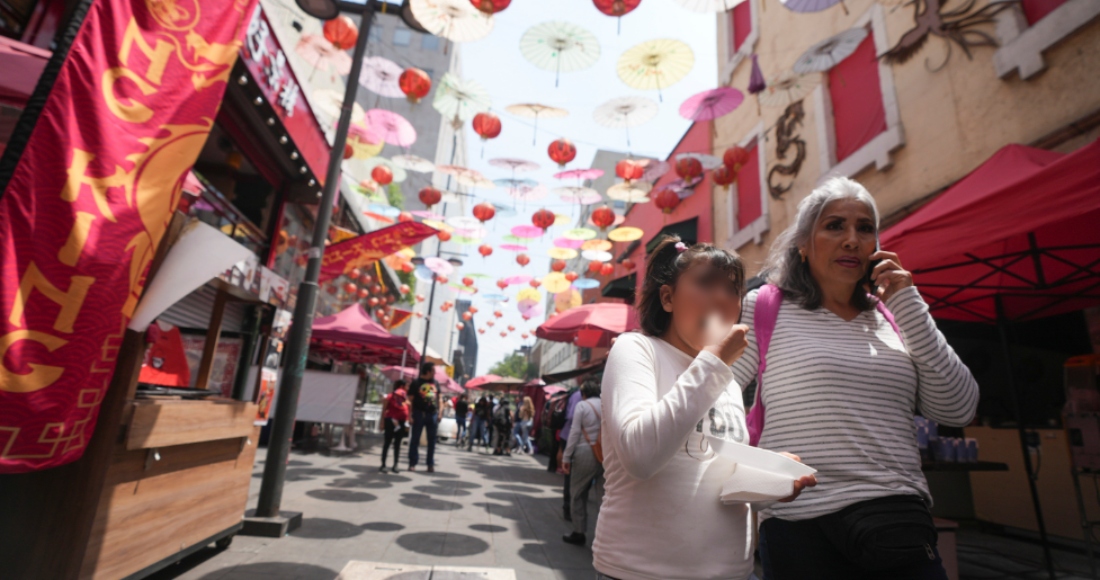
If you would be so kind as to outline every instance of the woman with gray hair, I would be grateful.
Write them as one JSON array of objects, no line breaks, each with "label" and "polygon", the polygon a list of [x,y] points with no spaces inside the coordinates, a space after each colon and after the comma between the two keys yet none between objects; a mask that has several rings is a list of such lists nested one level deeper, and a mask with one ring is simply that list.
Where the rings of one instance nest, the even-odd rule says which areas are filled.
[{"label": "woman with gray hair", "polygon": [[759,377],[757,403],[763,411],[759,446],[789,451],[817,470],[818,486],[805,490],[798,502],[773,504],[761,513],[760,551],[766,579],[773,580],[816,578],[946,579],[935,545],[935,530],[928,507],[932,501],[921,467],[913,418],[916,412],[948,426],[964,426],[974,417],[979,389],[971,374],[944,339],[898,255],[878,248],[879,214],[873,199],[861,184],[846,178],[833,178],[821,185],[799,204],[796,221],[773,242],[764,273],[769,284],[746,295],[742,321],[750,326],[747,350],[732,366],[737,382],[744,385]]}]

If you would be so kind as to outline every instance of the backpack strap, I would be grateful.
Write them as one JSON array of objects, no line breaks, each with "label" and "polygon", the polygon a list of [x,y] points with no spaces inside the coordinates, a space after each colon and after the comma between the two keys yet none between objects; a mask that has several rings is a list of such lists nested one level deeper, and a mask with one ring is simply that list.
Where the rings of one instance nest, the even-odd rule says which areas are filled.
[{"label": "backpack strap", "polygon": [[882,315],[897,334],[904,346],[904,338],[892,314],[885,305],[885,303],[881,300],[876,300],[876,308]]},{"label": "backpack strap", "polygon": [[754,308],[753,328],[757,341],[759,360],[757,378],[757,388],[755,396],[755,404],[760,402],[762,387],[762,378],[766,369],[767,361],[766,357],[772,335],[774,331],[783,297],[782,290],[777,286],[770,284],[765,284],[758,292]]}]

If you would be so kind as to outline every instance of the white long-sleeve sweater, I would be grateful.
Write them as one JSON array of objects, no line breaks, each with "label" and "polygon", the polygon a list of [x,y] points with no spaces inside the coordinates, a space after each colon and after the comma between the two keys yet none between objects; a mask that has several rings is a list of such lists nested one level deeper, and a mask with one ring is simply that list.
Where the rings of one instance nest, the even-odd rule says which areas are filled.
[{"label": "white long-sleeve sweater", "polygon": [[[810,312],[789,301],[783,301],[769,347],[764,382],[765,425],[759,447],[797,454],[805,464],[817,469],[818,486],[806,489],[795,502],[773,504],[764,514],[788,520],[801,520],[832,513],[858,501],[898,494],[917,494],[932,503],[918,453],[913,417],[916,412],[947,426],[964,426],[973,418],[978,400],[978,387],[971,374],[940,333],[916,287],[900,289],[886,302],[903,336],[905,345],[878,310],[863,312],[848,322],[823,307]],[[749,346],[731,369],[741,385],[754,380],[760,362],[755,330],[749,330]],[[756,295],[754,290],[744,301],[742,321],[752,327]]]},{"label": "white long-sleeve sweater", "polygon": [[749,507],[745,504],[723,505],[719,499],[721,488],[734,472],[734,463],[709,452],[702,433],[742,442],[747,440],[741,391],[729,367],[708,351],[693,358],[660,339],[634,332],[619,336],[608,357],[602,386],[605,468],[605,492],[597,524],[593,548],[595,569],[622,580],[743,579],[752,571]]}]

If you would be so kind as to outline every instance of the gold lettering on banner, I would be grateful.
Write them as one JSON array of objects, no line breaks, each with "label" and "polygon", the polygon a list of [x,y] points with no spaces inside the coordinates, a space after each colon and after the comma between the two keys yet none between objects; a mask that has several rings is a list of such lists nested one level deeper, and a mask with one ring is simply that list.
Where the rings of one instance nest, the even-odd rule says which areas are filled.
[{"label": "gold lettering on banner", "polygon": [[43,295],[61,307],[53,326],[57,332],[73,333],[73,325],[86,297],[89,288],[96,279],[92,276],[71,276],[69,291],[62,291],[49,281],[33,262],[28,267],[20,283],[18,292],[15,296],[9,322],[14,326],[24,326],[23,313],[33,291],[37,289]]},{"label": "gold lettering on banner", "polygon": [[89,235],[92,223],[95,218],[94,214],[78,211],[76,214],[76,218],[68,239],[66,243],[58,252],[58,260],[62,263],[68,266],[75,266],[81,254]]},{"label": "gold lettering on banner", "polygon": [[3,362],[9,348],[14,344],[21,341],[32,341],[42,344],[48,351],[52,352],[64,345],[67,341],[43,332],[27,330],[16,330],[0,337],[0,390],[11,392],[24,393],[36,391],[51,385],[59,379],[65,370],[61,367],[29,363],[25,365],[30,368],[30,372],[23,374],[13,372],[5,366]]}]

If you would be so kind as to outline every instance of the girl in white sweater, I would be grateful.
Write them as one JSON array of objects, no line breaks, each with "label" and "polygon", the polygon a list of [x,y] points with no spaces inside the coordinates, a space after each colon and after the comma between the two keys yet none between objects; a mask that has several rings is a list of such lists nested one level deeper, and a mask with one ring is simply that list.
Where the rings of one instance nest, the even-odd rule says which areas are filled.
[{"label": "girl in white sweater", "polygon": [[[736,323],[740,315],[745,272],[738,257],[706,243],[688,247],[677,238],[668,236],[648,258],[646,279],[638,306],[641,332],[619,335],[607,361],[602,388],[605,493],[593,542],[594,567],[606,577],[618,579],[743,579],[751,576],[753,565],[749,504],[723,505],[719,499],[721,489],[734,473],[735,464],[709,451],[703,433],[745,444],[748,440],[741,389],[729,368],[745,351],[747,327]],[[795,482],[793,500],[805,486],[815,485],[813,475]]]}]

